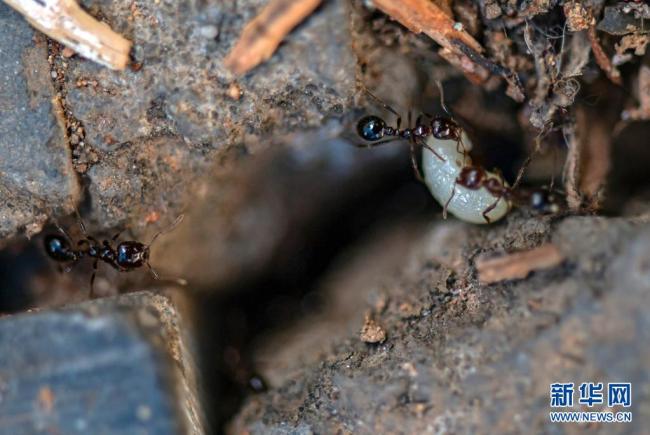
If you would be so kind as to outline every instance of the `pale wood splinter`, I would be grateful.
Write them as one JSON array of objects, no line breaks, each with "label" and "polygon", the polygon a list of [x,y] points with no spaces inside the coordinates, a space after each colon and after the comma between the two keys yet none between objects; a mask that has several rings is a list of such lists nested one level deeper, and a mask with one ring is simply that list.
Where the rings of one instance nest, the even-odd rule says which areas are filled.
[{"label": "pale wood splinter", "polygon": [[98,21],[86,12],[73,0],[3,0],[10,6],[26,17],[33,26],[53,39],[69,47],[82,56],[113,69],[122,70],[128,65],[131,42],[112,30],[107,24]]}]

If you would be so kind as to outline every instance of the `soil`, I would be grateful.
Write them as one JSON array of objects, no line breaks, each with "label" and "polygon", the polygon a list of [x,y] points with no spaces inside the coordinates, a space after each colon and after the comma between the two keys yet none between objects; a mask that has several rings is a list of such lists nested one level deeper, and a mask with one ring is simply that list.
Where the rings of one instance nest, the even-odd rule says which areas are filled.
[{"label": "soil", "polygon": [[[459,46],[455,63],[430,36],[413,32],[363,1],[328,0],[290,33],[271,58],[243,76],[233,75],[222,63],[244,27],[268,2],[257,0],[203,2],[83,0],[83,8],[134,43],[132,68],[115,72],[84,59],[32,29],[24,19],[0,2],[0,315],[87,301],[92,262],[85,259],[66,274],[43,252],[43,236],[63,227],[75,242],[84,237],[75,214],[77,210],[93,238],[148,241],[183,215],[183,222],[151,245],[151,264],[163,278],[184,278],[189,285],[176,288],[191,329],[173,334],[192,334],[197,341],[199,408],[210,433],[643,433],[650,424],[650,354],[650,181],[647,176],[650,101],[647,24],[650,12],[642,2],[467,0],[436,2],[436,13],[453,14],[454,30],[480,45],[481,53]],[[408,112],[452,116],[471,136],[475,162],[500,169],[511,185],[528,156],[531,160],[516,193],[545,188],[559,199],[557,211],[544,215],[526,203],[518,204],[502,222],[475,226],[442,216],[442,208],[413,174],[408,146],[398,141],[374,148],[360,142],[355,123],[364,114],[380,115],[393,127],[397,117],[368,96],[370,90],[412,123]],[[556,425],[549,423],[549,387],[552,382],[629,382],[633,383],[632,424]],[[93,293],[99,298],[161,287],[144,267],[124,274],[100,262]],[[516,275],[501,274],[492,284],[480,279],[477,260],[520,258]],[[472,67],[485,75],[469,81]]]}]

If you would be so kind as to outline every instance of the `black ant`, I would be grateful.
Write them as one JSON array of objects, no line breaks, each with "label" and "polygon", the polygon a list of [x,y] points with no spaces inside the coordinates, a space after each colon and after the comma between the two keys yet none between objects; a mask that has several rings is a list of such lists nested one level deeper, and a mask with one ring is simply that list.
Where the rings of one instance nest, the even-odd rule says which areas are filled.
[{"label": "black ant", "polygon": [[[496,207],[500,200],[515,201],[522,198],[515,198],[515,191],[532,156],[529,157],[520,170],[513,187],[508,186],[499,171],[490,172],[478,165],[471,164],[467,150],[462,140],[464,129],[454,120],[444,102],[444,95],[441,82],[437,82],[440,93],[440,102],[442,107],[450,117],[424,115],[432,119],[428,125],[422,123],[422,115],[418,116],[414,128],[400,129],[402,119],[394,109],[367,90],[365,91],[385,109],[397,116],[397,127],[388,126],[382,118],[372,115],[363,117],[357,124],[357,133],[362,138],[370,143],[365,146],[375,146],[401,139],[408,140],[411,148],[411,159],[414,170],[419,180],[425,182],[419,170],[415,153],[416,144],[431,151],[442,163],[447,161],[425,143],[427,137],[431,136],[441,140],[451,140],[456,141],[458,154],[463,156],[461,169],[455,180],[451,195],[445,204],[443,210],[443,216],[447,216],[447,209],[455,194],[455,186],[459,185],[471,190],[476,191],[484,187],[496,200],[482,211],[482,215],[487,223],[491,222],[488,214]],[[533,194],[525,201],[530,201],[530,205],[537,210],[546,212],[558,209],[553,196],[544,195],[541,191]],[[408,111],[408,124],[411,125],[411,112]]]},{"label": "black ant", "polygon": [[446,216],[447,207],[455,195],[455,185],[459,185],[471,190],[478,190],[484,187],[496,200],[481,212],[488,225],[491,221],[487,215],[494,209],[500,200],[510,201],[513,195],[514,190],[508,187],[500,173],[497,171],[496,175],[489,174],[485,169],[477,165],[463,166],[455,181],[454,188],[451,195],[444,206],[442,214]]},{"label": "black ant", "polygon": [[[80,227],[85,238],[77,242],[78,249],[72,249],[72,238],[60,226],[56,225],[62,235],[56,234],[47,235],[44,240],[45,249],[48,256],[57,262],[71,264],[64,270],[68,271],[75,263],[87,256],[94,258],[92,275],[90,281],[90,295],[93,296],[94,281],[100,260],[108,264],[120,272],[126,272],[134,270],[146,265],[155,280],[162,279],[149,263],[150,247],[159,236],[174,229],[182,220],[184,216],[180,215],[170,227],[156,233],[148,244],[130,240],[119,242],[115,248],[111,244],[116,242],[122,232],[113,236],[111,240],[103,240],[100,244],[98,240],[87,234],[85,226],[81,218],[77,215]],[[174,279],[179,285],[186,285],[186,281],[181,279]]]},{"label": "black ant", "polygon": [[[419,115],[416,119],[415,126],[411,128],[412,120],[412,112],[408,112],[408,128],[401,129],[402,118],[397,111],[366,89],[365,92],[383,107],[397,117],[396,127],[389,126],[383,119],[375,115],[369,115],[360,119],[357,124],[357,134],[368,143],[358,145],[372,147],[402,139],[408,140],[410,147],[412,166],[419,180],[424,181],[417,164],[416,146],[423,147],[429,150],[440,160],[444,162],[444,158],[426,143],[426,139],[430,136],[443,140],[455,140],[462,147],[462,141],[461,137],[463,130],[452,118],[440,116],[434,116],[424,113]],[[432,120],[428,123],[422,122],[425,116]]]},{"label": "black ant", "polygon": [[[463,167],[460,173],[456,179],[455,183],[471,190],[477,190],[483,187],[497,199],[481,213],[488,224],[491,221],[487,215],[494,209],[500,200],[512,201],[521,204],[526,204],[541,214],[558,213],[561,209],[557,196],[549,190],[543,189],[534,189],[524,193],[516,193],[515,187],[519,184],[520,177],[519,176],[512,188],[507,186],[500,172],[496,170],[496,176],[490,174],[481,167],[474,165]],[[455,191],[452,191],[452,195],[444,206],[445,211],[453,196]]]}]

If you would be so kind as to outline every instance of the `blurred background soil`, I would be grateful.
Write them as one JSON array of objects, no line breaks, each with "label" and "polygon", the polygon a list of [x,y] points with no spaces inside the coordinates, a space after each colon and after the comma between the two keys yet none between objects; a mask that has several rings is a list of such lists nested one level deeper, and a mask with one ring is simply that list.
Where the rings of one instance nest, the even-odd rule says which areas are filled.
[{"label": "blurred background soil", "polygon": [[[88,300],[91,261],[63,274],[44,254],[42,238],[59,224],[77,238],[82,238],[74,213],[78,209],[90,234],[103,240],[123,230],[121,238],[146,241],[184,214],[184,221],[152,246],[152,264],[163,276],[187,279],[188,287],[167,289],[182,304],[198,338],[201,397],[211,432],[252,433],[570,433],[644,433],[650,422],[650,180],[647,169],[650,159],[650,58],[646,51],[650,8],[642,2],[469,0],[433,1],[484,47],[483,57],[501,68],[476,84],[439,54],[440,46],[426,35],[411,32],[365,1],[327,0],[288,36],[271,59],[244,75],[234,76],[222,62],[244,27],[263,8],[265,1],[83,1],[83,8],[134,43],[132,68],[119,73],[85,60],[32,29],[17,13],[0,3],[0,314],[11,314]],[[541,215],[528,207],[518,208],[496,225],[477,226],[442,218],[442,209],[414,177],[405,143],[359,149],[354,123],[366,112],[395,118],[363,94],[366,87],[405,114],[407,110],[444,115],[436,82],[442,81],[446,105],[471,134],[477,162],[501,169],[511,183],[527,156],[532,155],[523,188],[553,185],[567,204],[559,214]],[[627,381],[634,383],[633,424],[547,427],[550,382]],[[562,264],[524,277],[485,284],[477,271],[478,260],[534,249],[548,242],[557,248]],[[122,274],[101,263],[95,286],[96,295],[103,297],[155,287],[146,269]]]}]

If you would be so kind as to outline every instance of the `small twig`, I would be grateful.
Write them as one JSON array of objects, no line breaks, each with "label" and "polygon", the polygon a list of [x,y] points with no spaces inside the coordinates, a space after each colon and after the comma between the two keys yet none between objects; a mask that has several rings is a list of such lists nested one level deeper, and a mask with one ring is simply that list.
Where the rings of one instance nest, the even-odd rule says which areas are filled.
[{"label": "small twig", "polygon": [[586,107],[578,107],[576,111],[576,122],[574,126],[564,128],[563,131],[568,148],[568,152],[564,170],[565,184],[567,195],[567,204],[572,211],[595,211],[601,206],[603,190],[611,164],[611,122],[604,116],[594,111],[587,112]]},{"label": "small twig", "polygon": [[532,271],[552,268],[558,266],[565,260],[564,256],[555,245],[550,242],[539,247],[526,251],[517,252],[494,258],[478,258],[475,263],[477,268],[479,281],[484,284],[490,284],[506,280],[519,279],[526,278]]},{"label": "small twig", "polygon": [[480,83],[488,79],[489,73],[484,66],[476,63],[465,54],[454,41],[459,41],[474,52],[479,54],[484,51],[483,47],[468,33],[446,13],[445,9],[428,0],[374,0],[373,4],[379,9],[403,25],[416,34],[425,33],[442,47],[439,54],[452,64],[462,70],[469,80],[476,83]]},{"label": "small twig", "polygon": [[313,12],[320,4],[322,0],[271,0],[258,16],[246,25],[238,41],[224,61],[225,66],[234,73],[240,75],[249,71],[272,56],[275,51],[282,41],[291,30]]},{"label": "small twig", "polygon": [[501,76],[509,84],[508,95],[516,101],[523,102],[525,98],[525,91],[517,74],[509,69],[497,64],[483,56],[460,40],[455,39],[451,42],[458,47],[460,51],[464,54],[471,60],[494,74]]},{"label": "small twig", "polygon": [[129,53],[131,46],[131,42],[115,32],[106,24],[98,21],[87,13],[73,0],[3,0],[10,6],[26,17],[32,25],[53,39],[71,48],[82,56],[113,69],[120,70],[125,68],[129,61]]},{"label": "small twig", "polygon": [[622,115],[623,120],[627,121],[636,120],[650,120],[650,67],[646,65],[641,65],[639,69],[638,80],[638,93],[639,107],[624,111]]},{"label": "small twig", "polygon": [[596,113],[588,112],[584,107],[578,107],[576,114],[576,121],[579,129],[585,130],[584,138],[581,142],[580,163],[580,175],[579,186],[583,199],[583,206],[592,212],[600,208],[607,177],[611,164],[611,133],[612,129],[611,122],[605,117]]},{"label": "small twig", "polygon": [[610,80],[617,85],[622,85],[620,73],[612,63],[611,61],[600,44],[596,32],[596,26],[592,25],[588,31],[588,35],[596,62]]},{"label": "small twig", "polygon": [[573,211],[579,211],[582,206],[582,197],[579,190],[580,168],[580,149],[579,138],[577,137],[575,125],[567,125],[562,128],[562,132],[568,149],[568,151],[563,172],[563,179],[566,192],[566,198],[569,209]]}]

